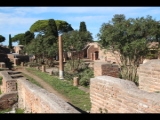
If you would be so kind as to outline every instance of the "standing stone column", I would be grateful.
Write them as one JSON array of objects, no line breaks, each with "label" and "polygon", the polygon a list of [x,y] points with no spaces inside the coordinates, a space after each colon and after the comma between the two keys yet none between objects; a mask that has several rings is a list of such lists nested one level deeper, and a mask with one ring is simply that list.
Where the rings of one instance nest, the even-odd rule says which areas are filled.
[{"label": "standing stone column", "polygon": [[61,35],[59,35],[59,79],[64,79],[63,74],[63,48]]},{"label": "standing stone column", "polygon": [[14,58],[14,66],[16,66],[20,63],[17,62],[19,62],[19,58]]},{"label": "standing stone column", "polygon": [[39,66],[37,66],[36,69],[39,70]]},{"label": "standing stone column", "polygon": [[45,72],[45,65],[42,65],[42,72]]},{"label": "standing stone column", "polygon": [[6,66],[4,62],[0,62],[0,68],[6,68]]},{"label": "standing stone column", "polygon": [[51,70],[49,73],[49,75],[53,75],[53,71]]},{"label": "standing stone column", "polygon": [[78,86],[79,85],[79,81],[78,77],[74,77],[73,80],[73,86]]},{"label": "standing stone column", "polygon": [[24,62],[21,62],[21,67],[24,67]]}]

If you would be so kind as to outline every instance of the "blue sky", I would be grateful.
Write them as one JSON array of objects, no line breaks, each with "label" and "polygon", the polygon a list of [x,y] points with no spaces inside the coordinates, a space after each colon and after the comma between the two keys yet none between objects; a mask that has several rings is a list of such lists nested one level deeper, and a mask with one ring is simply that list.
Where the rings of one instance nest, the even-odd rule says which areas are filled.
[{"label": "blue sky", "polygon": [[[123,14],[128,18],[146,17],[148,15],[152,16],[156,21],[160,20],[160,7],[0,7],[0,35],[2,35],[6,38],[5,42],[2,42],[3,45],[8,45],[9,33],[12,37],[15,35],[20,33],[24,33],[28,30],[29,30],[31,25],[38,20],[51,19],[59,20],[63,20],[69,23],[73,28],[78,30],[80,25],[80,22],[84,21],[86,23],[87,29],[87,30],[91,32],[94,39],[95,40],[97,40],[96,36],[102,24],[107,22],[112,19],[115,14]],[[17,45],[17,43],[13,43],[13,45]]]}]

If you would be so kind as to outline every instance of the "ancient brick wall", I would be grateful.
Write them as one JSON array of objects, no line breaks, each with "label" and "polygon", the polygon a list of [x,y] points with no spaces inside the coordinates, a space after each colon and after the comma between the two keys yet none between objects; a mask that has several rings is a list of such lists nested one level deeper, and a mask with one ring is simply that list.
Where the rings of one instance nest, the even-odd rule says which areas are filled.
[{"label": "ancient brick wall", "polygon": [[19,78],[18,80],[17,78],[18,90],[18,107],[22,109],[23,109],[25,108],[25,112],[28,113],[80,113],[77,110],[67,103],[62,99],[61,99],[52,93],[49,92],[44,89],[41,88],[36,85],[32,84],[29,80],[28,82],[25,78]]},{"label": "ancient brick wall", "polygon": [[14,58],[14,55],[12,54],[7,54],[8,57],[12,62]]},{"label": "ancient brick wall", "polygon": [[29,56],[27,55],[22,55],[16,54],[18,55],[14,54],[16,55],[12,54],[7,54],[7,55],[10,60],[10,61],[14,62],[14,59],[17,58],[18,58],[18,62],[17,62],[19,66],[19,63],[24,62],[29,62]]},{"label": "ancient brick wall", "polygon": [[93,45],[92,45],[88,48],[87,53],[87,57],[88,59],[92,59],[91,52],[92,54],[95,53],[97,50],[98,52],[98,46],[97,48]]},{"label": "ancient brick wall", "polygon": [[118,79],[119,75],[119,69],[118,65],[105,62],[94,62],[94,76],[109,75],[107,76],[117,77]]},{"label": "ancient brick wall", "polygon": [[2,109],[3,110],[4,109],[11,108],[13,104],[15,104],[18,100],[17,92],[12,92],[8,93],[2,94],[0,96],[0,111]]},{"label": "ancient brick wall", "polygon": [[20,72],[6,71],[0,71],[0,76],[2,76],[3,80],[2,78],[1,92],[4,93],[9,93],[15,91],[17,91],[17,77],[24,77],[20,74],[18,73]]},{"label": "ancient brick wall", "polygon": [[139,88],[146,91],[151,92],[160,91],[160,60],[158,59],[152,59],[154,60],[150,60],[146,62],[145,63],[140,65],[138,69],[139,83]]},{"label": "ancient brick wall", "polygon": [[99,77],[91,78],[90,81],[90,89],[91,109],[91,113],[102,113],[100,112],[107,113],[105,112],[112,113],[160,113],[160,93],[150,93],[139,89],[134,83],[130,81],[112,77],[108,76],[97,76]]}]

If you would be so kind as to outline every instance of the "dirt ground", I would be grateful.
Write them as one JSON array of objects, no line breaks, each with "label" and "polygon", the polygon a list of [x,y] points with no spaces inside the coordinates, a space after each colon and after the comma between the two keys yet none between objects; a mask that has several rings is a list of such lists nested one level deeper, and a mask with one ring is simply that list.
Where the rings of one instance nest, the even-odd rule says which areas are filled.
[{"label": "dirt ground", "polygon": [[40,84],[43,88],[52,93],[56,95],[61,98],[67,102],[70,102],[69,99],[68,99],[64,96],[56,91],[53,87],[40,78],[29,72],[22,68],[18,68],[17,70],[16,68],[16,71],[21,72],[31,77]]}]

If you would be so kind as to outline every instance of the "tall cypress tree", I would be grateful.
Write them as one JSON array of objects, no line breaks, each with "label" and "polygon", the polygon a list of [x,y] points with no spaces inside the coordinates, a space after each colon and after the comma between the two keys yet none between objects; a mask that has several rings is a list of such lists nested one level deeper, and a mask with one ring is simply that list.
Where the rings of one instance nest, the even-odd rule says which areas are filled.
[{"label": "tall cypress tree", "polygon": [[80,32],[84,32],[87,31],[86,25],[85,22],[80,22],[80,26],[79,30]]},{"label": "tall cypress tree", "polygon": [[23,44],[26,45],[31,42],[34,38],[34,33],[29,32],[31,31],[26,31],[24,35]]},{"label": "tall cypress tree", "polygon": [[9,49],[12,49],[12,45],[11,34],[9,34]]}]

